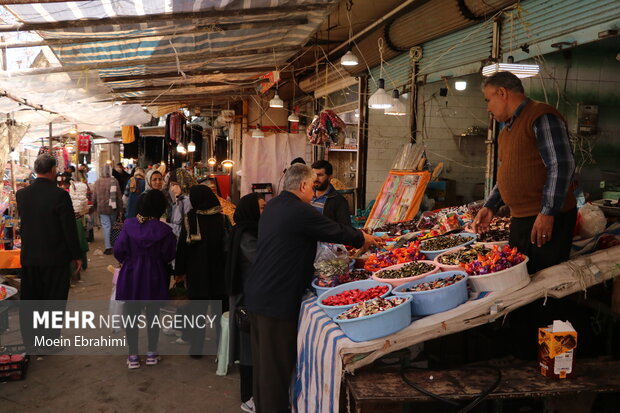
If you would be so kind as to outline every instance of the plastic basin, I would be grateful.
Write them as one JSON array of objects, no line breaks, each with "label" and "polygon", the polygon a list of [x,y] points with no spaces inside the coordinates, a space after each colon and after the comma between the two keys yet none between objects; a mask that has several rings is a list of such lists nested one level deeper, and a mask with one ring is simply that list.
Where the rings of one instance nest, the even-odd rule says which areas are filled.
[{"label": "plastic basin", "polygon": [[337,306],[329,306],[322,304],[322,301],[331,296],[333,296],[348,290],[357,289],[361,291],[365,291],[376,286],[388,286],[388,291],[380,297],[386,297],[391,293],[392,287],[390,284],[383,282],[379,282],[372,280],[362,280],[343,284],[329,289],[329,290],[318,296],[317,301],[317,305],[324,310],[327,315],[332,318],[340,314],[355,305],[355,304]]},{"label": "plastic basin", "polygon": [[[454,308],[466,302],[469,297],[467,289],[467,273],[463,271],[447,271],[433,274],[418,280],[401,285],[393,290],[393,294],[397,296],[407,296],[412,298],[411,310],[412,316],[426,316],[446,311]],[[418,284],[438,279],[451,277],[456,274],[463,274],[465,278],[452,285],[433,290],[414,292],[404,292],[403,290]]]},{"label": "plastic basin", "polygon": [[[367,341],[387,336],[395,333],[408,326],[411,322],[410,297],[406,297],[407,301],[398,306],[379,313],[354,319],[346,320],[339,320],[338,317],[342,312],[333,317],[333,321],[338,324],[348,338],[356,342],[360,342]],[[393,299],[396,297],[391,297],[388,299]]]},{"label": "plastic basin", "polygon": [[316,283],[317,279],[316,278],[312,281],[311,285],[315,292],[317,296],[319,296],[325,292],[330,290],[336,287],[322,287],[317,285]]},{"label": "plastic basin", "polygon": [[[421,248],[420,252],[424,254],[429,260],[433,260],[439,255],[445,252],[469,245],[475,242],[477,238],[477,234],[467,233],[459,233],[454,235],[469,239],[470,240],[454,247],[446,249],[434,251],[422,250]],[[425,243],[422,241],[421,246]]]},{"label": "plastic basin", "polygon": [[450,250],[444,252],[436,256],[434,259],[435,264],[439,266],[441,271],[462,271],[462,268],[458,265],[448,265],[440,263],[439,258],[444,255],[447,254],[452,253],[458,250],[464,249],[466,247],[457,247],[457,248]]},{"label": "plastic basin", "polygon": [[515,287],[524,287],[529,284],[531,279],[527,269],[527,263],[530,259],[526,257],[524,261],[510,268],[498,272],[482,275],[469,275],[469,284],[474,292],[491,291],[500,291]]},{"label": "plastic basin", "polygon": [[399,269],[405,265],[410,264],[410,262],[399,264],[384,268],[378,271],[373,274],[372,279],[379,282],[389,283],[394,287],[422,278],[435,273],[439,271],[439,266],[435,262],[426,260],[420,260],[419,262],[425,263],[433,265],[435,269],[426,273],[411,277],[396,279],[380,278],[381,272],[388,270],[395,270]]}]

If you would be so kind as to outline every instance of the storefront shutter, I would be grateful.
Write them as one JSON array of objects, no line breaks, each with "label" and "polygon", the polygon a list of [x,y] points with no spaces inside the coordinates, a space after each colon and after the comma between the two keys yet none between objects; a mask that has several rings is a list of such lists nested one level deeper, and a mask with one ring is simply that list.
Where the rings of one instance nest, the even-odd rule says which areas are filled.
[{"label": "storefront shutter", "polygon": [[[408,53],[405,53],[390,60],[383,65],[383,77],[385,80],[385,90],[389,93],[396,88],[401,90],[403,86],[411,84],[411,76],[412,70],[411,61]],[[376,83],[381,76],[380,66],[377,66],[370,70],[369,82],[368,86],[369,96],[377,90],[377,83]]]}]

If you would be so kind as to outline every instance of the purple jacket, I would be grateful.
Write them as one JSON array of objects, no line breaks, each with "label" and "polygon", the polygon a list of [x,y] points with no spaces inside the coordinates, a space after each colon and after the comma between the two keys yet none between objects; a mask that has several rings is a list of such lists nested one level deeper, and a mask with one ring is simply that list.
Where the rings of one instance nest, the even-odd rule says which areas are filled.
[{"label": "purple jacket", "polygon": [[140,224],[135,217],[124,221],[123,229],[114,245],[114,255],[118,261],[122,263],[116,287],[116,300],[169,300],[169,276],[167,268],[167,264],[175,258],[177,241],[170,227],[166,224],[158,220],[153,220]]}]

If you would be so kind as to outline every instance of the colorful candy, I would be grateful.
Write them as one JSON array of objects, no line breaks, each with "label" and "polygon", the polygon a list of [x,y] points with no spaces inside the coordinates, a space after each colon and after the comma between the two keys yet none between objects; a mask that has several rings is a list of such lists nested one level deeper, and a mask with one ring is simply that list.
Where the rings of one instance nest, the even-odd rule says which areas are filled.
[{"label": "colorful candy", "polygon": [[364,268],[369,271],[375,272],[381,269],[398,264],[421,260],[425,258],[424,254],[420,253],[419,245],[420,245],[419,241],[409,243],[406,247],[398,248],[374,254],[369,257],[366,261]]},{"label": "colorful candy", "polygon": [[373,300],[360,303],[349,309],[337,317],[340,320],[353,319],[376,314],[398,306],[404,303],[407,299],[403,298],[395,298],[385,299],[380,297]]},{"label": "colorful candy", "polygon": [[460,274],[454,274],[453,276],[439,279],[432,281],[421,283],[405,289],[403,289],[403,292],[414,292],[427,291],[441,288],[449,286],[454,284],[464,279],[464,275]]},{"label": "colorful candy", "polygon": [[356,303],[373,299],[387,293],[388,287],[384,285],[380,286],[372,287],[364,291],[357,289],[347,290],[335,295],[327,297],[326,299],[322,300],[322,304],[328,306],[338,306],[354,304]]},{"label": "colorful candy", "polygon": [[491,250],[481,245],[471,245],[459,250],[452,252],[448,252],[438,257],[437,260],[440,263],[446,265],[458,265],[461,263],[468,263],[477,259],[479,255],[485,255],[491,251]]},{"label": "colorful candy", "polygon": [[526,257],[523,254],[519,253],[516,247],[511,247],[506,245],[501,248],[498,246],[494,246],[490,252],[484,255],[479,255],[476,260],[469,263],[461,263],[460,266],[470,275],[484,275],[504,270],[512,267],[524,261]]}]

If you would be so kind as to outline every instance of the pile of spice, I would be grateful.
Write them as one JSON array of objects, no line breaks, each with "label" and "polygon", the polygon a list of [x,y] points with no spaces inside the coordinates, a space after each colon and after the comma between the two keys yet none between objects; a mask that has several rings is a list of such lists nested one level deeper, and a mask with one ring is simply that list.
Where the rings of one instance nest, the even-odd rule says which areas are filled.
[{"label": "pile of spice", "polygon": [[458,235],[450,235],[448,236],[437,237],[427,240],[422,243],[421,250],[426,251],[438,251],[457,247],[471,241],[471,238],[467,237],[463,237]]},{"label": "pile of spice", "polygon": [[481,245],[471,245],[465,247],[462,249],[451,252],[446,253],[438,257],[437,260],[440,263],[446,265],[458,265],[461,263],[468,263],[477,259],[479,255],[485,255],[492,250]]},{"label": "pile of spice", "polygon": [[425,282],[402,290],[402,292],[416,292],[433,290],[449,286],[454,284],[464,279],[464,275],[460,274],[455,274],[449,277],[437,279],[433,281]]},{"label": "pile of spice", "polygon": [[521,253],[519,253],[516,247],[511,247],[506,245],[501,248],[496,246],[487,254],[478,256],[478,258],[472,262],[459,265],[470,275],[483,275],[498,272],[512,267],[523,262],[526,257]]},{"label": "pile of spice", "polygon": [[407,299],[403,298],[398,298],[396,297],[388,299],[380,298],[380,297],[370,301],[360,303],[349,309],[337,317],[340,320],[353,319],[376,314],[398,306],[404,303]]},{"label": "pile of spice", "polygon": [[384,279],[399,279],[417,276],[432,271],[436,268],[434,265],[427,263],[417,262],[413,262],[405,265],[399,269],[393,270],[386,270],[381,272],[377,274],[377,277]]},{"label": "pile of spice", "polygon": [[398,264],[421,260],[425,258],[424,254],[420,253],[420,245],[419,241],[409,243],[407,246],[401,248],[397,248],[383,252],[380,252],[372,255],[365,261],[364,269],[374,272],[387,267]]},{"label": "pile of spice", "polygon": [[497,242],[508,241],[510,232],[510,218],[495,217],[490,223],[489,230],[479,236],[479,242]]},{"label": "pile of spice", "polygon": [[373,299],[379,297],[388,292],[388,287],[384,285],[380,286],[372,287],[364,291],[357,289],[347,290],[335,295],[327,297],[326,299],[322,300],[322,304],[328,306],[336,306],[349,305]]}]

